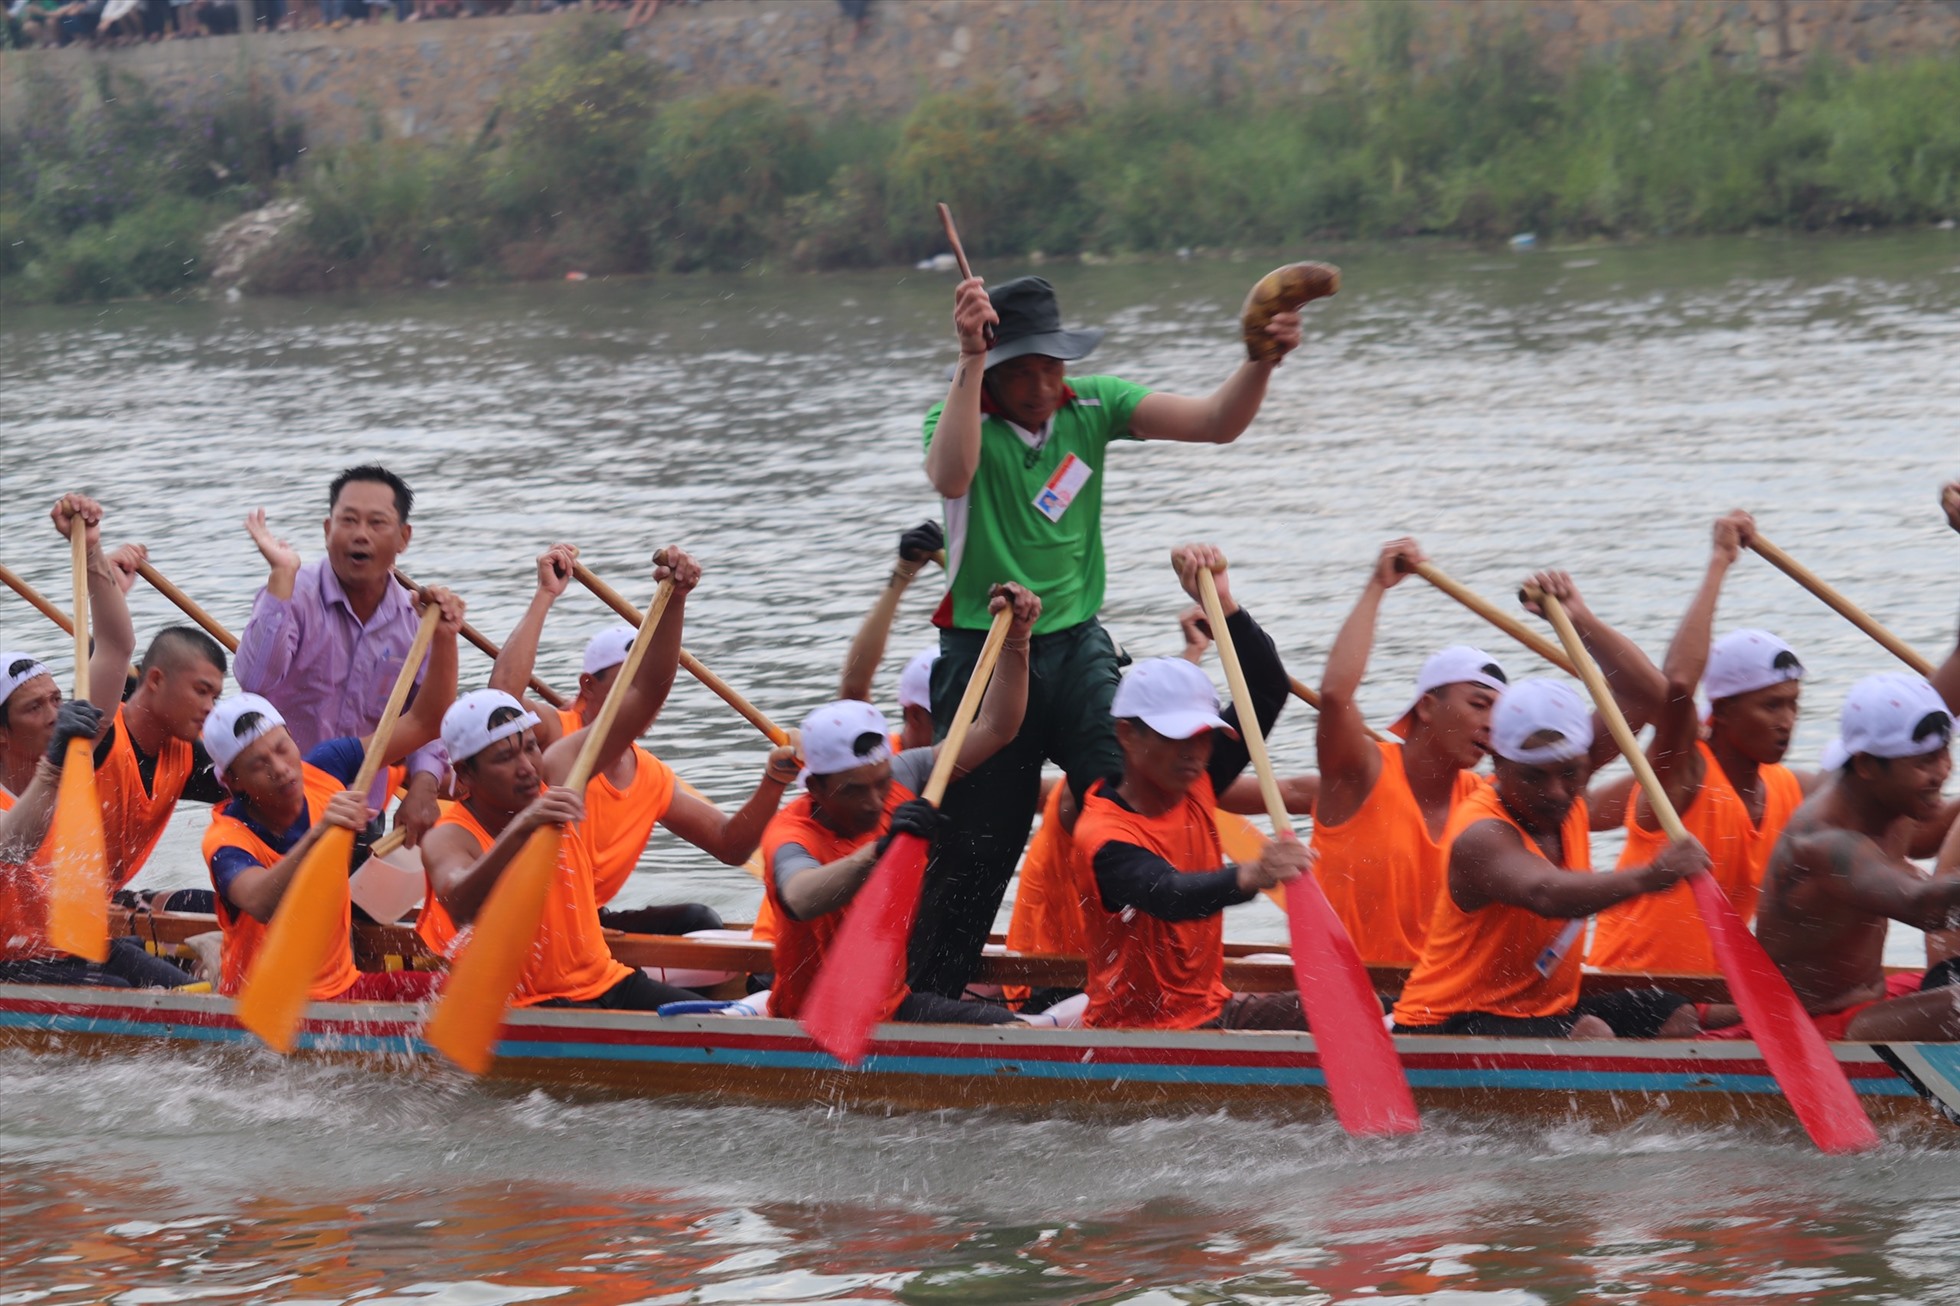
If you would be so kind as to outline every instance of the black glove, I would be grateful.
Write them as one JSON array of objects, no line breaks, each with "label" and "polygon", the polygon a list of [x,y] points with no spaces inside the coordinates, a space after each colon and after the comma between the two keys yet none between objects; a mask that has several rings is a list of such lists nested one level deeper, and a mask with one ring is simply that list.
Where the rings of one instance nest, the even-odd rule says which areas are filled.
[{"label": "black glove", "polygon": [[71,740],[79,738],[92,740],[98,732],[102,719],[102,712],[93,703],[81,700],[70,700],[62,703],[58,710],[47,753],[49,760],[58,766],[64,763],[68,744]]},{"label": "black glove", "polygon": [[943,530],[937,522],[927,521],[905,532],[901,537],[898,550],[901,560],[909,562],[923,562],[932,554],[942,549],[945,545]]},{"label": "black glove", "polygon": [[893,811],[889,828],[879,841],[876,850],[876,859],[882,859],[895,836],[901,833],[915,835],[930,843],[944,824],[945,818],[936,807],[922,798],[915,798],[900,805]]}]

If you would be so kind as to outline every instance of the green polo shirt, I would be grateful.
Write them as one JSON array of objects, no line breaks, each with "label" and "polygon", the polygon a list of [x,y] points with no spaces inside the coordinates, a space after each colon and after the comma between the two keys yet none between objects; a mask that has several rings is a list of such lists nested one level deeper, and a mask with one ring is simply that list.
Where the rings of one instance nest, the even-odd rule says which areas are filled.
[{"label": "green polo shirt", "polygon": [[[1044,608],[1034,630],[1038,634],[1064,629],[1096,617],[1105,593],[1105,564],[1101,517],[1106,450],[1114,439],[1133,439],[1130,418],[1149,389],[1111,376],[1070,377],[1076,397],[1055,414],[1037,451],[1009,422],[991,415],[982,419],[979,465],[965,497],[945,502],[949,561],[957,559],[950,584],[951,622],[954,628],[983,629],[989,627],[988,596],[993,584],[1018,582],[1040,597]],[[924,442],[929,449],[943,406],[931,408],[924,421]]]}]

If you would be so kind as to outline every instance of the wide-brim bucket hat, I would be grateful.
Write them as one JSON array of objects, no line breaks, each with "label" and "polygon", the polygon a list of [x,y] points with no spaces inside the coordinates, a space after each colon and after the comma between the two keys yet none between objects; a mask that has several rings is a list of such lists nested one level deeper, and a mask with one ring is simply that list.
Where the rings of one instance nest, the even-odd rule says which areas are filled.
[{"label": "wide-brim bucket hat", "polygon": [[1009,280],[988,293],[999,320],[985,364],[987,368],[1026,355],[1039,355],[1070,361],[1086,357],[1099,344],[1105,333],[1101,328],[1064,329],[1055,290],[1049,281],[1035,275]]}]

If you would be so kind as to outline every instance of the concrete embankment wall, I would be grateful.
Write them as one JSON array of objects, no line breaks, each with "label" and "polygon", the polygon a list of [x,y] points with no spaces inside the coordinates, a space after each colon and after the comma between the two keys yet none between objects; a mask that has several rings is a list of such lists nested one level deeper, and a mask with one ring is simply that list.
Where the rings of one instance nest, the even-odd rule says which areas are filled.
[{"label": "concrete embankment wall", "polygon": [[[733,87],[764,87],[821,112],[899,113],[932,92],[992,87],[1018,103],[1105,102],[1154,93],[1230,100],[1311,89],[1365,51],[1376,17],[1365,0],[874,0],[861,33],[833,0],[706,0],[670,6],[629,36],[629,47],[662,66],[680,95]],[[198,39],[119,49],[19,51],[0,54],[0,115],[15,124],[34,111],[36,73],[91,86],[100,67],[133,72],[171,102],[194,100],[253,79],[303,122],[311,139],[326,144],[371,132],[436,138],[476,132],[517,69],[564,16],[522,16]],[[1960,0],[1377,0],[1412,5],[1420,17],[1414,54],[1420,64],[1445,60],[1481,27],[1522,20],[1557,65],[1642,45],[1791,68],[1822,54],[1853,62],[1960,51]]]}]

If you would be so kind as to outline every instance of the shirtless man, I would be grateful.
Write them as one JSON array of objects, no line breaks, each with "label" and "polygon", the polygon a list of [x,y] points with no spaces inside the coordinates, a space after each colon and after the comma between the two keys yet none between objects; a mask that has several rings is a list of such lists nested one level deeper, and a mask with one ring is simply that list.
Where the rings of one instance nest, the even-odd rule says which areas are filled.
[{"label": "shirtless man", "polygon": [[1860,1041],[1960,1039],[1960,978],[1949,965],[1926,974],[1886,974],[1882,958],[1888,923],[1894,919],[1932,933],[1960,928],[1960,876],[1929,878],[1888,846],[1887,834],[1904,818],[1920,822],[1936,816],[1949,770],[1954,717],[1930,683],[1910,673],[1885,673],[1854,685],[1841,712],[1839,737],[1824,758],[1836,777],[1797,811],[1771,857],[1758,910],[1757,935],[1827,1039]]},{"label": "shirtless man", "polygon": [[[798,769],[793,742],[771,750],[756,789],[738,811],[728,815],[681,780],[667,764],[636,743],[593,779],[585,794],[587,832],[594,843],[602,926],[631,932],[673,934],[721,927],[721,917],[703,903],[659,904],[621,911],[604,910],[632,874],[656,823],[725,864],[739,867],[752,856]],[[516,697],[538,721],[534,729],[539,747],[547,751],[561,738],[583,728],[596,716],[631,647],[636,630],[622,623],[601,631],[587,642],[575,700],[564,710],[525,700],[546,616],[573,579],[577,547],[561,543],[552,546],[537,558],[538,584],[530,605],[506,641],[492,669],[489,686]]]}]

